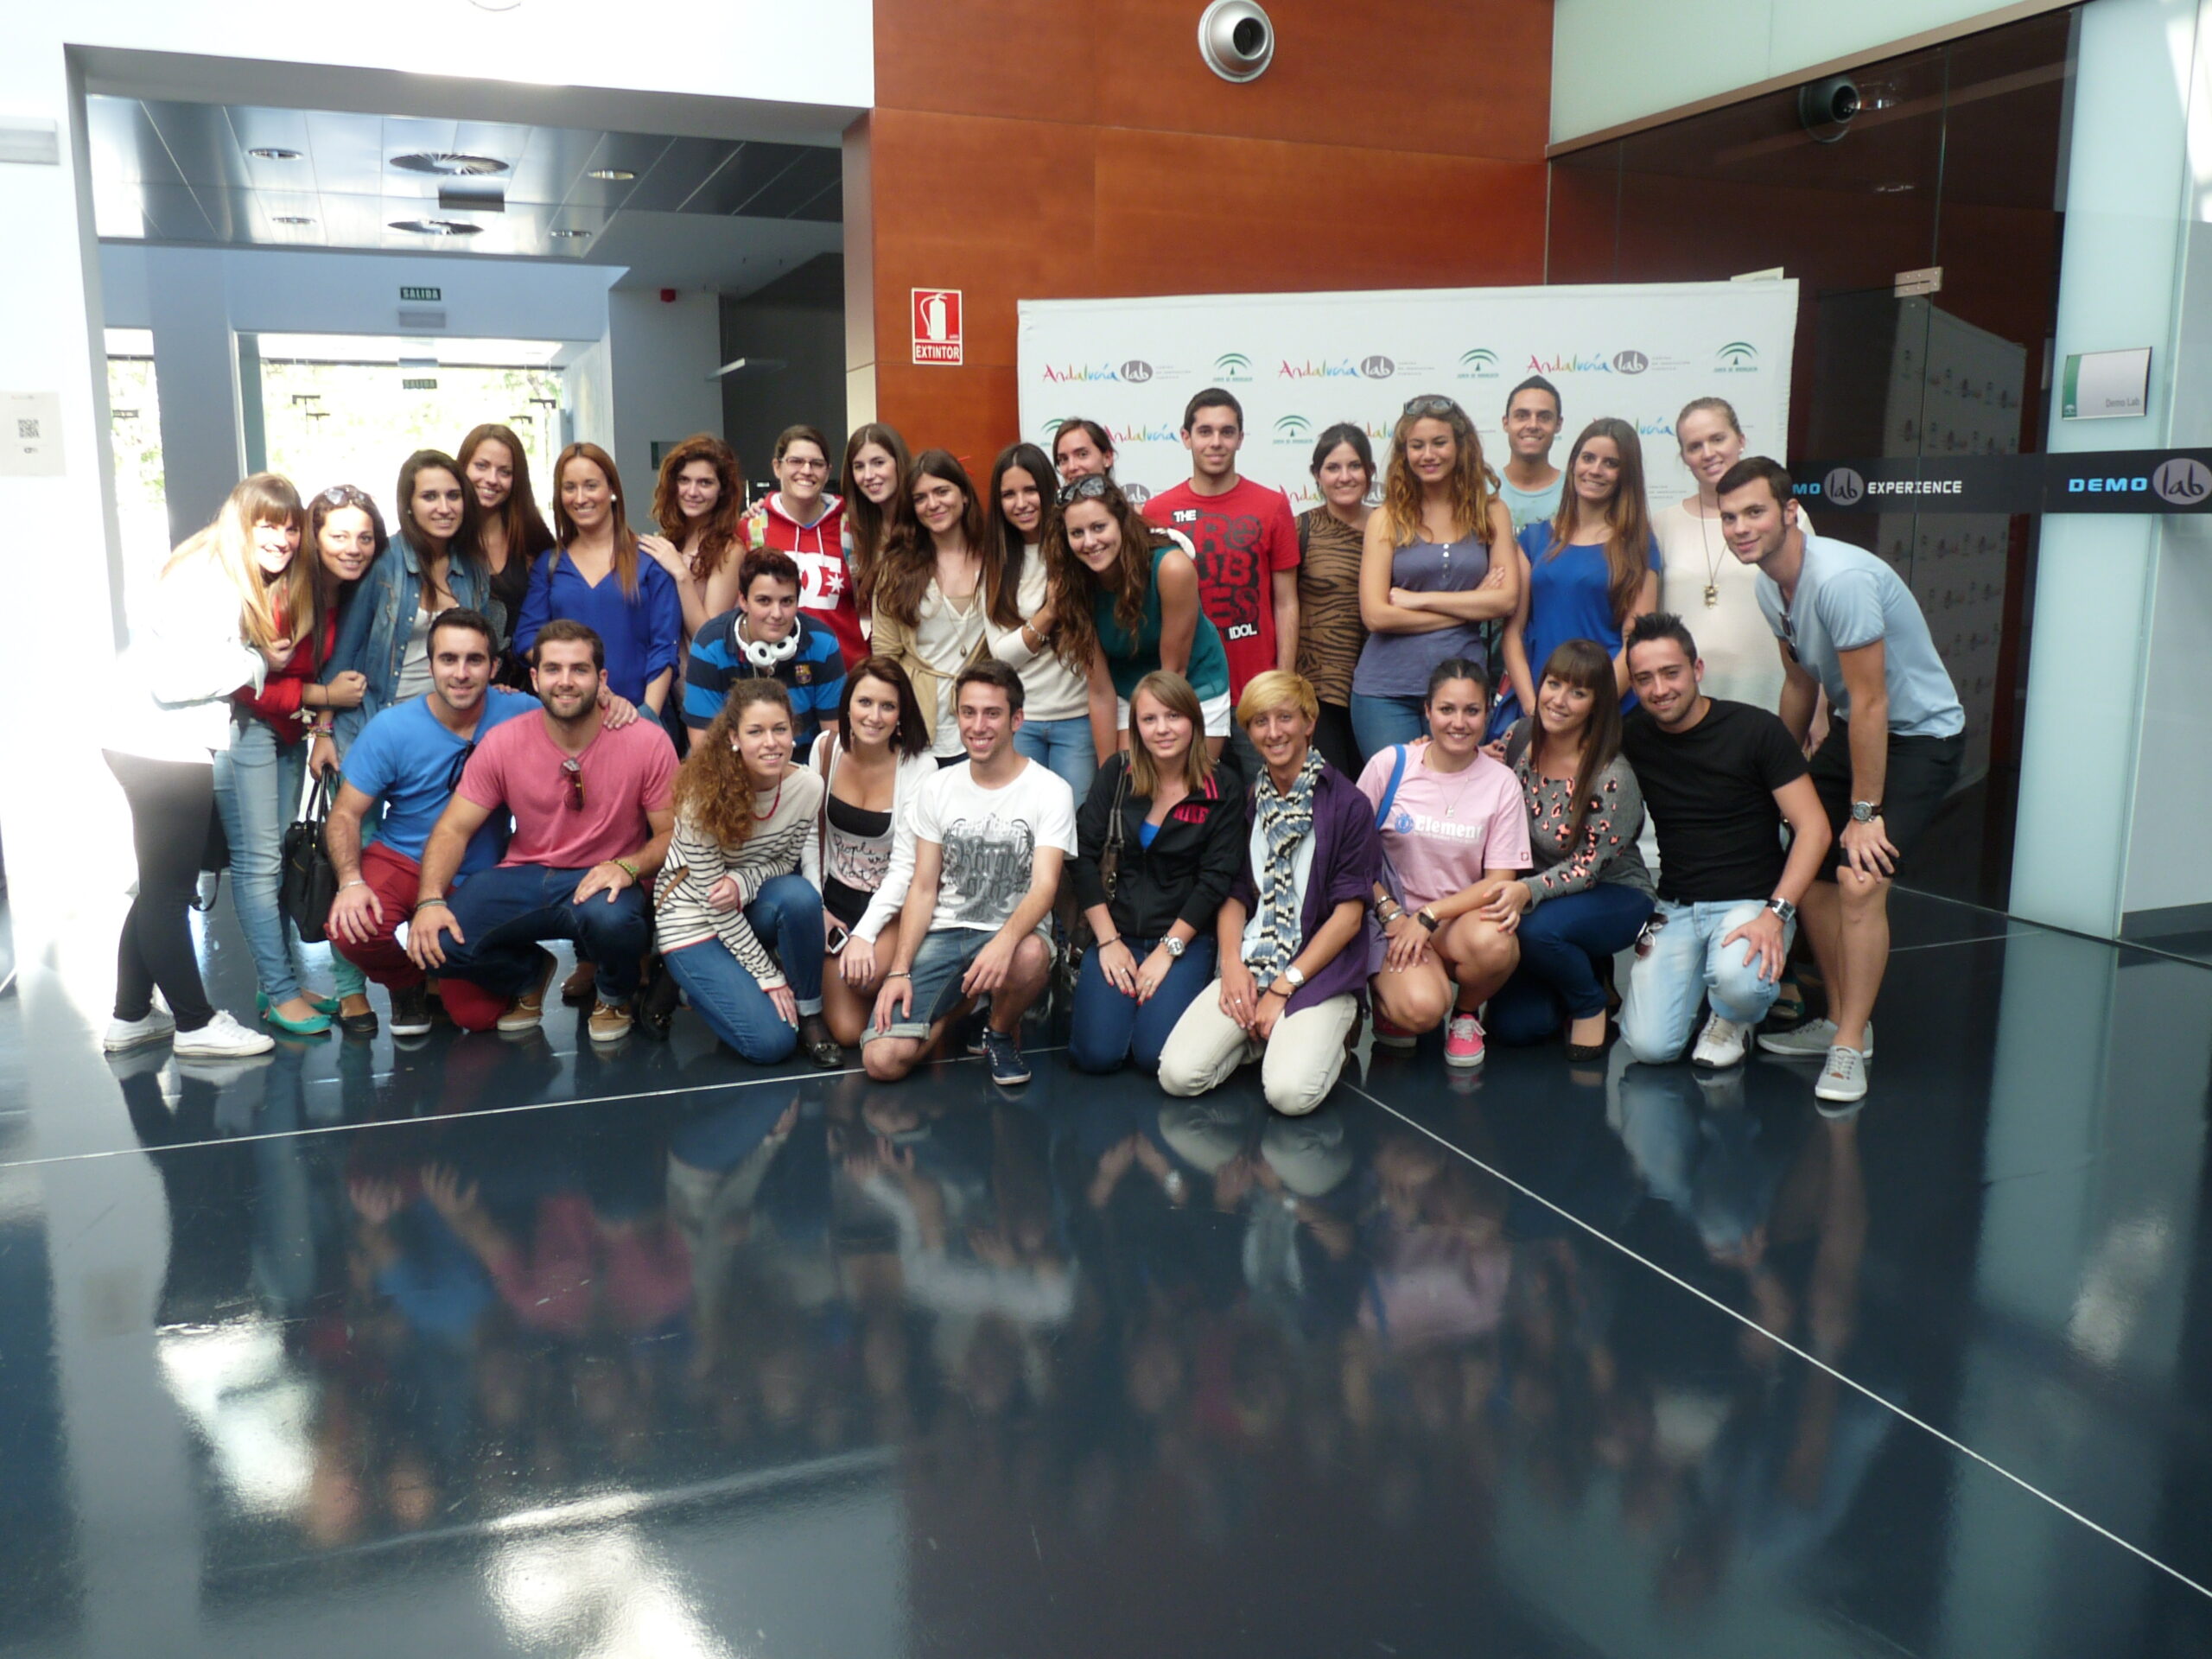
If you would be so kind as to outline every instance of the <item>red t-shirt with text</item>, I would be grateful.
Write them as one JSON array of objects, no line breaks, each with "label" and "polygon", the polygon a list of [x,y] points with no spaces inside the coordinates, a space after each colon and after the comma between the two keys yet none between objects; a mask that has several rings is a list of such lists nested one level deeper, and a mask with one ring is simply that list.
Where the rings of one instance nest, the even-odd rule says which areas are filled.
[{"label": "red t-shirt with text", "polygon": [[1296,530],[1287,499],[1282,492],[1241,477],[1231,489],[1214,496],[1199,495],[1185,482],[1153,496],[1142,508],[1147,521],[1185,534],[1194,548],[1204,612],[1220,633],[1227,656],[1232,699],[1258,674],[1278,666],[1272,580],[1274,573],[1295,569],[1300,561]]}]

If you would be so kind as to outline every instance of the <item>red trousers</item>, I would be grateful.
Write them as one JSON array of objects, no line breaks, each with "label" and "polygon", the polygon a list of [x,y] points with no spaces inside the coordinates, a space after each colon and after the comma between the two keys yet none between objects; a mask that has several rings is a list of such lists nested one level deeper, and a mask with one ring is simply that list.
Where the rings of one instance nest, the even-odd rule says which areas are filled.
[{"label": "red trousers", "polygon": [[[393,936],[400,921],[409,916],[419,892],[419,863],[378,842],[363,849],[359,872],[383,908],[383,924],[378,936],[363,944],[332,938],[333,948],[371,978],[389,989],[409,988],[422,982],[425,976]],[[491,1029],[508,1005],[508,1000],[464,980],[448,976],[440,979],[439,994],[448,1015],[464,1031]]]}]

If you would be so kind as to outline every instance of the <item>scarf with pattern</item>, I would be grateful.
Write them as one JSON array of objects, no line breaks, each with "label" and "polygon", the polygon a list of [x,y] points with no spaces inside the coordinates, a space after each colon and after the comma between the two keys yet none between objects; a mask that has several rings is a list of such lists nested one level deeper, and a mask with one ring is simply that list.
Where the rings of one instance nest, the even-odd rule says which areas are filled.
[{"label": "scarf with pattern", "polygon": [[1311,749],[1288,792],[1278,793],[1264,773],[1257,791],[1257,823],[1266,847],[1266,864],[1261,886],[1256,942],[1246,953],[1247,963],[1262,990],[1289,966],[1301,941],[1302,927],[1295,875],[1297,845],[1313,831],[1314,793],[1324,765],[1319,751]]}]

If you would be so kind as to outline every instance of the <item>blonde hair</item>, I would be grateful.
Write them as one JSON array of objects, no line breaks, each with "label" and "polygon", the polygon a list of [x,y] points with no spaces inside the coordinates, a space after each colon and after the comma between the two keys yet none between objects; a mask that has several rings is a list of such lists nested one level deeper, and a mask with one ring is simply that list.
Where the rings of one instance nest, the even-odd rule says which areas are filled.
[{"label": "blonde hair", "polygon": [[1236,717],[1239,724],[1247,727],[1264,713],[1287,703],[1296,707],[1310,721],[1318,721],[1320,703],[1313,685],[1302,676],[1288,670],[1268,670],[1255,677],[1247,685],[1236,706]]},{"label": "blonde hair", "polygon": [[1156,794],[1162,781],[1157,763],[1139,733],[1136,704],[1139,696],[1150,696],[1173,713],[1188,721],[1191,736],[1183,765],[1183,780],[1190,795],[1205,795],[1212,773],[1211,753],[1205,734],[1203,709],[1195,690],[1182,675],[1163,670],[1147,674],[1134,688],[1129,697],[1130,787],[1137,796],[1148,799]]},{"label": "blonde hair", "polygon": [[[202,560],[222,570],[238,590],[241,602],[241,633],[249,644],[264,652],[279,639],[315,641],[316,635],[316,574],[320,563],[306,547],[305,515],[298,493],[289,480],[271,472],[249,475],[233,488],[212,523],[179,545],[164,568],[164,575],[194,560]],[[256,553],[254,530],[262,524],[287,525],[302,532],[302,549],[276,578],[264,581]]]}]

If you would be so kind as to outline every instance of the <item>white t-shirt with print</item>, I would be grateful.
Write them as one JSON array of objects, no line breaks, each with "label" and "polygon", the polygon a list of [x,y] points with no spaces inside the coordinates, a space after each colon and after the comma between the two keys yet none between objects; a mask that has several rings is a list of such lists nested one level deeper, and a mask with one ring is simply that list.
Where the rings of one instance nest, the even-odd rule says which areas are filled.
[{"label": "white t-shirt with print", "polygon": [[1074,801],[1070,785],[1046,767],[1025,759],[1014,779],[997,789],[985,789],[974,780],[969,760],[943,769],[924,782],[914,804],[913,833],[918,840],[938,842],[944,852],[931,931],[959,928],[995,932],[1010,920],[1031,886],[1035,849],[1051,846],[1072,857],[1077,847]]}]

